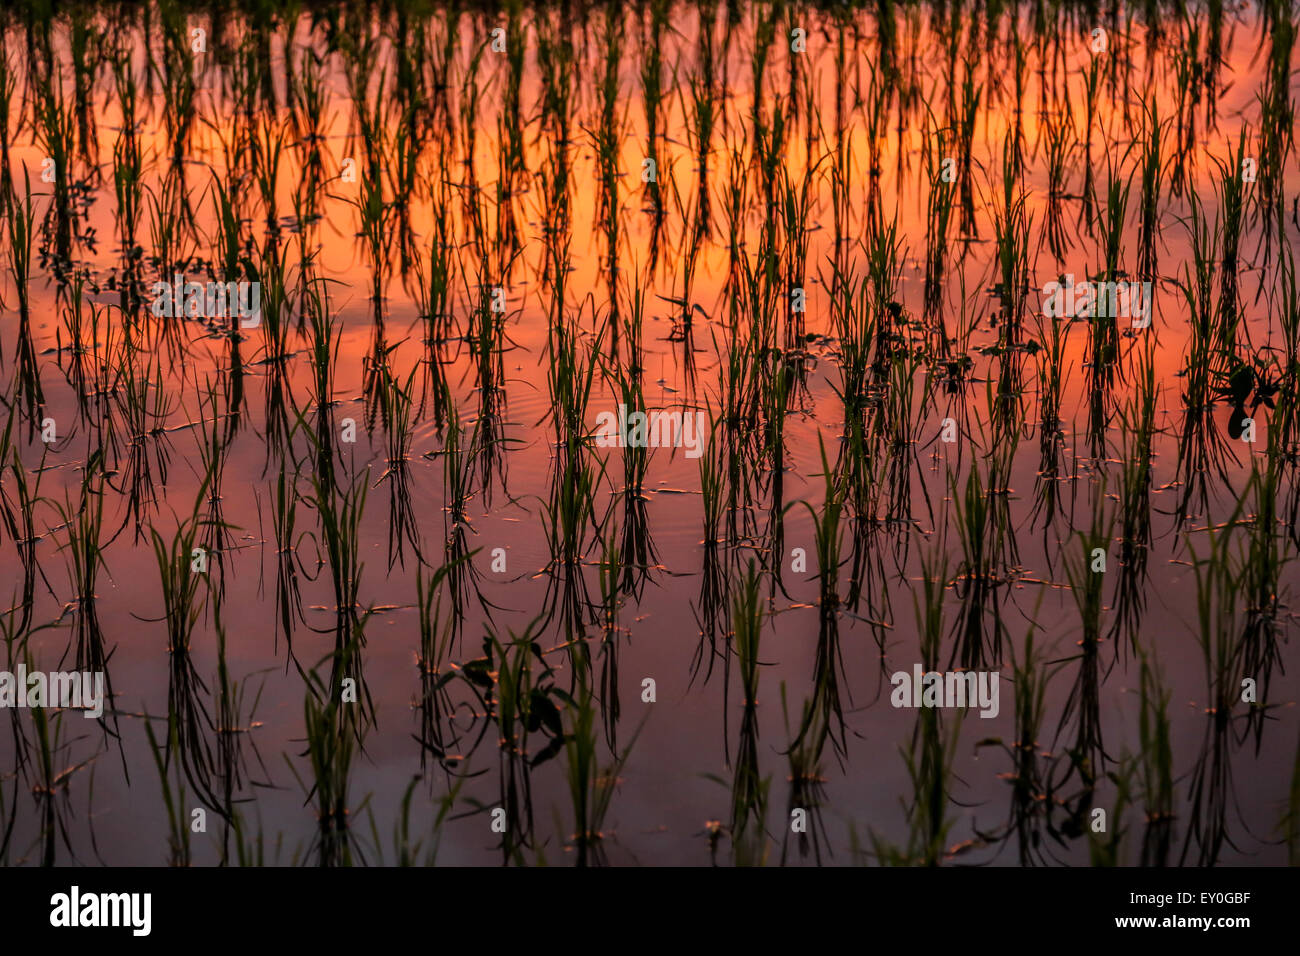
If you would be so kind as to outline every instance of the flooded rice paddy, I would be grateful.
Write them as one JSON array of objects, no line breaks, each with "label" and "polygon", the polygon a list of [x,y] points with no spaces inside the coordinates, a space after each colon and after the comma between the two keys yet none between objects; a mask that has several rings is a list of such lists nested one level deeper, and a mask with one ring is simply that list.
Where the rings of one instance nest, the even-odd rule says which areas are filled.
[{"label": "flooded rice paddy", "polygon": [[[0,435],[0,654],[0,863],[19,864],[730,864],[1277,865],[1300,857],[1300,734],[1293,635],[1300,525],[1300,300],[1293,3],[1261,3],[509,3],[93,3],[62,11],[28,0],[4,10],[0,97]],[[74,701],[32,674],[103,675]]]}]

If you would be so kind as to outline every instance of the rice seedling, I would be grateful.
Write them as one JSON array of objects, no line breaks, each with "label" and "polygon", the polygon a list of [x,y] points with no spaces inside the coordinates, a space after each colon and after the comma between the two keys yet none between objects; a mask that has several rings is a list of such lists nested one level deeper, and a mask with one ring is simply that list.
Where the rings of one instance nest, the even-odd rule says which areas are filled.
[{"label": "rice seedling", "polygon": [[183,204],[188,202],[183,184],[185,155],[189,152],[190,139],[196,114],[195,103],[197,88],[193,73],[188,24],[179,3],[161,2],[158,9],[163,38],[163,53],[160,64],[151,66],[157,71],[164,105],[163,116],[170,153],[169,177],[180,180],[182,187],[179,194]]},{"label": "rice seedling", "polygon": [[44,499],[40,491],[44,473],[44,468],[36,469],[33,481],[23,463],[17,449],[10,446],[10,435],[13,422],[12,417],[6,427],[4,445],[11,455],[5,469],[12,478],[13,498],[4,483],[0,483],[0,504],[5,528],[17,551],[22,571],[22,585],[20,613],[16,629],[19,634],[27,632],[31,623],[38,574],[44,580],[44,572],[40,569],[37,547],[41,537],[36,530],[36,508]]},{"label": "rice seedling", "polygon": [[1221,232],[1222,249],[1220,265],[1219,301],[1217,311],[1218,348],[1230,354],[1236,351],[1240,312],[1238,277],[1240,267],[1239,254],[1244,210],[1248,202],[1246,185],[1243,181],[1242,162],[1246,149],[1246,132],[1243,128],[1237,155],[1229,144],[1227,160],[1219,165],[1219,180],[1218,189],[1221,201],[1219,228]]},{"label": "rice seedling", "polygon": [[990,462],[985,478],[978,461],[972,461],[964,487],[958,485],[956,475],[950,475],[949,480],[954,506],[956,527],[963,557],[956,570],[955,590],[962,603],[962,610],[954,625],[953,661],[960,660],[962,667],[976,668],[986,661],[999,661],[1005,630],[997,595],[1000,583],[997,572],[999,552],[1008,546],[1008,526],[1001,513],[1005,505],[998,487],[998,468],[996,462]]},{"label": "rice seedling", "polygon": [[954,114],[957,143],[958,190],[960,206],[959,230],[962,237],[974,237],[976,233],[973,175],[973,142],[982,91],[975,83],[973,62],[966,60],[961,89],[960,111]]},{"label": "rice seedling", "polygon": [[1174,835],[1174,786],[1172,772],[1171,728],[1168,714],[1169,694],[1162,684],[1157,670],[1144,658],[1141,663],[1139,730],[1139,752],[1141,763],[1141,788],[1146,824],[1143,837],[1141,860],[1143,866],[1163,866],[1167,863]]},{"label": "rice seedling", "polygon": [[[1137,651],[1137,636],[1147,601],[1148,559],[1153,546],[1152,509],[1151,497],[1154,447],[1157,438],[1155,420],[1159,392],[1154,365],[1154,346],[1148,337],[1139,348],[1133,394],[1126,402],[1120,413],[1123,435],[1118,507],[1120,572],[1114,599],[1114,623],[1110,633],[1118,654],[1122,648]],[[1121,631],[1127,632],[1128,642],[1120,644]]]},{"label": "rice seedling", "polygon": [[636,737],[603,769],[598,763],[595,721],[595,709],[590,692],[580,683],[572,703],[565,711],[570,720],[563,738],[566,762],[566,776],[574,817],[574,830],[571,841],[576,852],[577,866],[604,865],[607,861],[605,848],[610,835],[605,832],[605,820],[608,815],[620,774],[625,766]]},{"label": "rice seedling", "polygon": [[[77,670],[104,674],[104,695],[111,701],[113,695],[108,663],[112,653],[106,646],[97,608],[97,586],[100,571],[106,569],[102,543],[105,489],[102,473],[102,456],[96,452],[87,464],[81,487],[79,500],[75,508],[70,501],[58,508],[67,537],[61,548],[68,554],[69,574],[75,593],[73,656]],[[113,723],[115,734],[119,726],[115,713]]]},{"label": "rice seedling", "polygon": [[418,560],[422,562],[418,526],[415,519],[409,481],[412,438],[412,415],[416,369],[412,369],[404,383],[385,368],[382,387],[386,396],[384,403],[390,410],[391,418],[387,435],[387,464],[377,483],[387,481],[389,486],[390,533],[388,547],[390,572],[397,561],[404,562],[404,545],[408,544]]},{"label": "rice seedling", "polygon": [[[113,59],[114,84],[121,115],[121,127],[114,147],[113,168],[118,228],[124,262],[134,264],[137,258],[136,237],[141,216],[143,199],[143,158],[139,136],[138,95],[129,52],[122,49]],[[124,310],[133,313],[137,304],[125,300],[136,293],[130,282],[124,282],[122,290]]]},{"label": "rice seedling", "polygon": [[1042,748],[1039,738],[1046,714],[1048,684],[1063,665],[1042,661],[1042,651],[1036,648],[1036,632],[1032,627],[1026,632],[1021,655],[1012,654],[1014,699],[1014,737],[1009,744],[999,738],[987,738],[976,746],[1000,746],[1011,760],[1012,770],[1002,775],[1011,788],[1009,819],[1000,834],[989,834],[983,838],[1016,839],[1017,858],[1021,865],[1033,865],[1051,860],[1050,847],[1042,837],[1051,836],[1063,843],[1052,822],[1052,814],[1058,802],[1053,795],[1050,777],[1053,762],[1049,753]]},{"label": "rice seedling", "polygon": [[1063,260],[1072,243],[1064,222],[1064,200],[1068,198],[1066,190],[1070,156],[1076,145],[1070,113],[1051,112],[1045,119],[1043,137],[1046,143],[1049,183],[1047,209],[1044,230],[1046,240],[1052,254],[1058,262]]},{"label": "rice seedling", "polygon": [[[447,419],[450,391],[446,378],[444,344],[450,336],[452,279],[455,266],[445,218],[440,216],[435,234],[431,239],[427,265],[423,257],[417,257],[414,269],[416,274],[415,293],[424,322],[426,351],[424,361],[425,376],[422,381],[423,393],[418,409],[422,413],[428,396],[432,394],[435,425],[441,431]],[[441,202],[448,202],[445,191],[440,193]]]},{"label": "rice seedling", "polygon": [[[1263,90],[1258,95],[1260,110],[1258,205],[1265,221],[1256,255],[1262,254],[1262,263],[1267,266],[1274,240],[1281,252],[1284,217],[1284,190],[1282,181],[1287,159],[1294,146],[1294,129],[1295,109],[1290,96],[1290,64],[1296,36],[1295,13],[1287,3],[1271,2],[1263,5],[1263,17],[1268,26],[1269,52]],[[1279,263],[1286,257],[1282,253]]]},{"label": "rice seedling", "polygon": [[659,151],[661,106],[663,94],[663,63],[661,54],[670,6],[665,0],[651,0],[648,6],[649,20],[648,24],[643,21],[643,43],[644,55],[641,67],[641,85],[646,134],[645,148],[646,156],[655,174],[646,183],[646,193],[653,225],[650,246],[650,262],[653,269],[659,247],[658,238],[666,212],[659,172],[662,165],[662,156]]},{"label": "rice seedling", "polygon": [[[820,449],[825,486],[825,495],[820,515],[804,502],[813,523],[819,594],[819,631],[813,683],[815,690],[809,705],[815,712],[818,725],[824,728],[841,759],[845,755],[846,735],[844,710],[841,698],[841,685],[846,679],[840,644],[839,619],[841,603],[838,584],[842,538],[841,522],[844,505],[842,489],[838,488],[823,445]],[[804,735],[813,731],[812,725],[806,720],[793,747],[805,744]]]},{"label": "rice seedling", "polygon": [[[69,821],[71,810],[71,782],[77,773],[89,766],[93,758],[62,766],[70,743],[65,739],[64,710],[53,712],[48,707],[33,707],[31,711],[33,760],[28,772],[31,779],[31,788],[40,822],[38,838],[40,865],[51,868],[57,864],[60,843],[75,860]],[[25,662],[30,669],[35,669],[29,653]]]},{"label": "rice seedling", "polygon": [[18,73],[13,67],[9,55],[7,43],[0,43],[0,196],[8,196],[12,188],[12,178],[10,148],[12,139],[10,126],[14,100],[15,89]]},{"label": "rice seedling", "polygon": [[1190,177],[1189,158],[1194,157],[1194,147],[1196,136],[1196,112],[1202,94],[1201,71],[1202,67],[1199,58],[1201,24],[1185,14],[1182,26],[1183,44],[1173,53],[1173,65],[1176,78],[1175,147],[1171,177],[1171,192],[1178,199],[1188,190]]},{"label": "rice seedling", "polygon": [[604,543],[602,557],[599,568],[600,603],[598,611],[598,621],[601,633],[600,650],[601,663],[600,688],[601,714],[606,741],[612,749],[616,747],[618,721],[621,713],[619,677],[619,640],[620,636],[619,611],[624,601],[621,586],[620,550],[618,546],[617,528],[614,528]]},{"label": "rice seedling", "polygon": [[[908,839],[905,847],[896,846],[872,832],[873,854],[883,866],[911,865],[938,866],[944,856],[947,835],[952,825],[948,812],[953,775],[952,766],[960,733],[962,710],[949,731],[943,729],[939,710],[921,707],[909,747],[900,747],[912,786],[913,796],[904,806],[908,824]],[[918,625],[921,630],[922,667],[927,672],[936,670],[943,630],[942,613],[943,578],[947,575],[942,559],[929,558],[924,568],[923,599],[917,602]]]},{"label": "rice seedling", "polygon": [[200,507],[209,486],[210,476],[203,483],[191,514],[183,520],[178,518],[175,534],[168,540],[155,528],[150,528],[150,536],[159,575],[163,602],[163,615],[159,619],[165,624],[169,659],[168,715],[175,723],[175,746],[170,745],[173,735],[169,730],[167,762],[178,761],[195,793],[210,807],[219,807],[219,801],[212,789],[213,757],[211,736],[215,728],[206,698],[209,690],[193,664],[192,640],[211,587],[204,570],[206,557],[197,543],[206,520],[200,517]]},{"label": "rice seedling", "polygon": [[1163,171],[1162,164],[1161,140],[1171,120],[1161,120],[1158,105],[1144,107],[1143,115],[1144,121],[1140,169],[1141,173],[1140,211],[1141,221],[1138,244],[1138,275],[1145,281],[1155,281],[1158,277],[1158,256],[1156,242],[1160,221],[1160,197]]},{"label": "rice seedling", "polygon": [[1059,492],[1063,478],[1066,435],[1062,412],[1068,365],[1065,354],[1071,324],[1060,316],[1050,316],[1050,323],[1041,316],[1038,320],[1038,341],[1044,346],[1038,351],[1039,435],[1039,464],[1037,473],[1034,518],[1041,516],[1045,534],[1050,523],[1064,512],[1064,501]]},{"label": "rice seedling", "polygon": [[177,764],[175,779],[170,779],[167,755],[180,747],[175,719],[169,719],[167,744],[159,746],[151,723],[146,722],[145,729],[154,758],[159,777],[168,826],[169,865],[173,867],[187,867],[191,865],[192,856],[190,844],[190,818],[186,808],[184,779]]},{"label": "rice seedling", "polygon": [[[65,99],[61,73],[56,73],[57,85],[52,77],[35,109],[39,146],[43,151],[53,177],[53,197],[49,212],[54,221],[54,252],[56,259],[55,274],[64,273],[69,267],[72,254],[73,230],[72,185],[75,174],[73,159],[75,147],[75,118]],[[30,190],[27,201],[30,207]]]},{"label": "rice seedling", "polygon": [[736,864],[740,866],[763,865],[768,855],[768,839],[765,826],[770,779],[761,775],[758,752],[758,688],[760,660],[759,653],[764,616],[760,601],[761,574],[751,561],[745,578],[739,584],[732,603],[731,631],[742,695],[742,717],[738,732],[738,743],[732,772],[730,821],[728,829]]},{"label": "rice seedling", "polygon": [[[557,755],[572,743],[572,732],[563,729],[561,710],[557,703],[568,703],[565,693],[553,684],[553,670],[544,660],[531,628],[522,635],[511,635],[508,647],[493,634],[483,639],[484,656],[460,669],[463,679],[484,689],[474,691],[483,704],[489,723],[498,729],[500,805],[504,809],[505,828],[500,845],[503,862],[522,862],[522,852],[533,845],[535,826],[532,787],[532,769]],[[546,743],[533,750],[528,743],[531,735],[539,735]],[[572,758],[570,753],[570,788],[574,785]],[[579,829],[580,842],[585,842],[586,829]],[[533,672],[534,658],[540,666],[540,673]],[[592,720],[590,710],[585,720]]]},{"label": "rice seedling", "polygon": [[[623,482],[619,494],[622,518],[619,559],[621,585],[639,599],[649,575],[658,562],[646,507],[645,482],[650,463],[650,457],[646,448],[629,443],[623,450]],[[603,376],[614,384],[620,408],[626,409],[628,416],[647,413],[645,397],[640,373],[634,370],[628,374],[617,368]],[[628,329],[630,347],[634,349],[639,330],[636,324]],[[634,306],[633,314],[639,313],[640,307]]]},{"label": "rice seedling", "polygon": [[1226,559],[1232,528],[1230,521],[1222,532],[1207,530],[1209,557],[1202,558],[1193,551],[1193,569],[1196,575],[1198,639],[1206,672],[1206,726],[1201,748],[1191,778],[1186,833],[1179,861],[1184,864],[1194,850],[1197,859],[1203,864],[1216,860],[1226,843],[1228,806],[1231,799],[1230,723],[1236,688],[1232,667],[1232,659],[1238,630],[1235,611],[1228,597],[1235,585],[1229,563]]},{"label": "rice seedling", "polygon": [[[696,250],[699,242],[712,238],[713,232],[712,199],[710,187],[710,160],[714,131],[719,119],[718,91],[713,76],[715,64],[715,26],[717,15],[717,0],[706,0],[700,4],[696,71],[686,77],[690,95],[691,132],[697,166],[697,189],[691,249]],[[694,255],[688,255],[688,262],[693,261]]]},{"label": "rice seedling", "polygon": [[20,404],[28,424],[29,441],[35,435],[45,402],[40,370],[31,335],[31,307],[29,293],[32,248],[35,218],[30,179],[24,170],[24,198],[20,201],[12,181],[4,198],[6,231],[8,238],[9,261],[16,295],[19,318],[17,366],[13,382],[16,401]]},{"label": "rice seedling", "polygon": [[[795,841],[801,858],[806,858],[811,850],[815,862],[821,864],[824,846],[831,852],[824,822],[820,811],[827,801],[825,790],[826,779],[822,775],[822,759],[826,742],[830,737],[830,728],[822,721],[813,702],[806,700],[803,705],[797,734],[792,734],[788,715],[786,687],[782,682],[782,706],[787,735],[792,738],[785,753],[789,767],[789,794],[787,802],[787,816],[794,820],[796,812],[807,814],[809,827],[801,830]],[[785,864],[791,840],[791,832],[787,831],[782,839],[781,864]]]},{"label": "rice seedling", "polygon": [[[310,802],[314,801],[317,820],[317,832],[310,849],[320,867],[347,866],[366,862],[365,849],[358,840],[352,820],[366,806],[366,798],[354,805],[351,796],[352,764],[361,746],[365,723],[356,716],[357,708],[343,704],[338,682],[331,677],[328,685],[315,668],[309,672],[304,702],[305,753],[312,772],[310,788],[286,756],[286,762]],[[331,672],[351,672],[354,666],[349,659],[359,648],[359,643],[353,638],[331,657]]]},{"label": "rice seedling", "polygon": [[[5,662],[11,673],[15,671],[19,664],[25,664],[29,655],[28,644],[31,636],[37,629],[31,631],[21,630],[17,627],[14,613],[16,604],[0,618],[0,637],[4,638]],[[9,722],[14,758],[14,768],[12,775],[16,781],[27,772],[32,762],[32,744],[22,723],[14,716]],[[10,803],[14,808],[10,815],[8,827],[10,835],[16,819],[16,804]],[[11,837],[6,835],[6,847]]]},{"label": "rice seedling", "polygon": [[455,629],[456,615],[444,616],[442,612],[442,593],[444,582],[451,582],[456,564],[444,564],[437,568],[426,582],[423,566],[417,569],[417,590],[420,642],[416,657],[421,683],[417,709],[420,715],[421,769],[425,769],[426,754],[431,754],[448,768],[454,767],[460,758],[452,751],[457,739],[444,733],[444,720],[454,709],[455,705],[447,685],[453,680],[454,672],[450,666],[450,656]]},{"label": "rice seedling", "polygon": [[[956,176],[946,176],[943,166],[951,151],[948,140],[952,133],[941,128],[937,133],[933,151],[928,148],[931,141],[927,140],[925,157],[928,183],[926,233],[925,311],[928,319],[942,321],[940,316],[948,253],[948,238],[951,228],[951,220],[958,186]],[[948,344],[940,325],[940,353],[946,356]]]},{"label": "rice seedling", "polygon": [[724,486],[724,451],[717,439],[718,425],[714,423],[707,449],[699,460],[699,466],[703,519],[703,554],[700,589],[694,612],[700,633],[699,640],[691,664],[692,682],[706,663],[705,682],[712,676],[714,665],[719,655],[720,637],[725,651],[731,647],[725,640],[725,611],[727,604],[727,570],[718,551],[726,546],[721,534]]},{"label": "rice seedling", "polygon": [[1105,772],[1108,757],[1104,748],[1100,690],[1101,683],[1100,646],[1104,639],[1102,617],[1105,610],[1104,597],[1106,559],[1113,539],[1114,513],[1107,508],[1103,482],[1093,501],[1090,528],[1077,533],[1077,542],[1065,551],[1064,564],[1071,594],[1079,615],[1081,635],[1078,641],[1077,670],[1073,685],[1066,699],[1056,731],[1057,740],[1067,726],[1074,725],[1073,743],[1067,747],[1069,763],[1064,775],[1052,788],[1059,790],[1077,775],[1080,789],[1073,805],[1066,804],[1071,817],[1068,832],[1082,832],[1082,818],[1091,808],[1096,783]]},{"label": "rice seedling", "polygon": [[1192,200],[1191,230],[1193,262],[1185,265],[1183,279],[1177,283],[1187,303],[1190,333],[1185,367],[1183,401],[1184,409],[1178,444],[1178,473],[1185,486],[1179,509],[1180,516],[1189,512],[1194,498],[1203,512],[1209,505],[1206,474],[1213,468],[1221,478],[1227,478],[1225,461],[1231,452],[1211,417],[1214,383],[1228,377],[1233,356],[1220,350],[1212,300],[1214,281],[1214,258],[1219,245],[1219,229],[1206,224],[1198,201]]},{"label": "rice seedling", "polygon": [[248,740],[265,780],[270,778],[252,733],[263,725],[254,718],[265,687],[264,680],[249,701],[249,683],[254,674],[241,679],[232,677],[228,664],[226,633],[218,603],[214,617],[218,640],[215,688],[216,775],[220,782],[222,803],[217,809],[223,825],[221,851],[222,863],[229,862],[231,839],[239,836],[235,821],[236,794],[253,780],[244,741]]},{"label": "rice seedling", "polygon": [[1080,220],[1085,227],[1089,236],[1093,236],[1097,204],[1092,154],[1093,130],[1096,123],[1097,109],[1103,60],[1098,57],[1092,57],[1084,78],[1084,94],[1085,110],[1084,133],[1082,145],[1084,176],[1081,199]]},{"label": "rice seedling", "polygon": [[318,530],[311,535],[324,555],[321,564],[328,565],[334,600],[334,627],[335,647],[330,687],[341,687],[344,680],[350,680],[356,691],[359,721],[363,724],[373,722],[375,714],[373,701],[364,677],[362,655],[346,650],[354,644],[359,648],[365,648],[364,623],[369,614],[360,604],[361,581],[364,565],[361,555],[360,531],[368,489],[364,474],[357,474],[345,488],[326,487],[319,475],[312,476],[312,493],[301,500],[317,513]]},{"label": "rice seedling", "polygon": [[[1284,571],[1295,555],[1288,538],[1279,528],[1277,505],[1279,475],[1273,467],[1262,469],[1252,462],[1252,471],[1242,501],[1249,500],[1253,512],[1246,518],[1249,536],[1236,566],[1236,582],[1242,594],[1248,596],[1244,626],[1235,652],[1240,673],[1251,676],[1259,690],[1259,700],[1270,701],[1269,690],[1274,673],[1284,665],[1279,640],[1288,629],[1282,619],[1282,609],[1287,603],[1287,586],[1284,582]],[[1264,703],[1250,707],[1246,722],[1248,730],[1253,730],[1257,751],[1262,742],[1263,726],[1269,706]]]},{"label": "rice seedling", "polygon": [[332,488],[334,483],[334,450],[335,446],[333,409],[334,403],[334,371],[340,345],[338,326],[331,313],[328,292],[323,280],[313,280],[304,289],[302,302],[309,326],[309,343],[312,372],[311,402],[315,411],[315,431],[307,433],[315,451],[316,473],[323,486]]},{"label": "rice seedling", "polygon": [[296,137],[295,147],[300,157],[301,174],[294,193],[295,216],[297,220],[303,260],[307,260],[306,247],[309,227],[318,215],[321,187],[327,176],[324,153],[322,143],[326,137],[325,115],[326,100],[323,82],[323,57],[311,48],[302,51],[289,93],[292,106],[289,115]]},{"label": "rice seedling", "polygon": [[1120,767],[1109,775],[1115,786],[1116,795],[1113,806],[1105,810],[1109,826],[1105,834],[1089,831],[1089,862],[1092,867],[1113,867],[1121,865],[1123,854],[1123,842],[1128,832],[1123,820],[1131,799],[1132,760],[1121,761]]},{"label": "rice seedling", "polygon": [[[1114,367],[1119,358],[1119,331],[1117,310],[1109,295],[1098,294],[1096,313],[1089,323],[1089,351],[1091,358],[1089,369],[1089,389],[1092,402],[1089,427],[1094,440],[1094,449],[1100,449],[1102,440],[1100,436],[1106,418],[1107,396],[1114,379]],[[1097,225],[1102,259],[1098,282],[1120,282],[1127,275],[1122,268],[1123,255],[1122,242],[1131,184],[1118,178],[1112,172],[1107,184],[1105,207],[1097,209]]]}]

